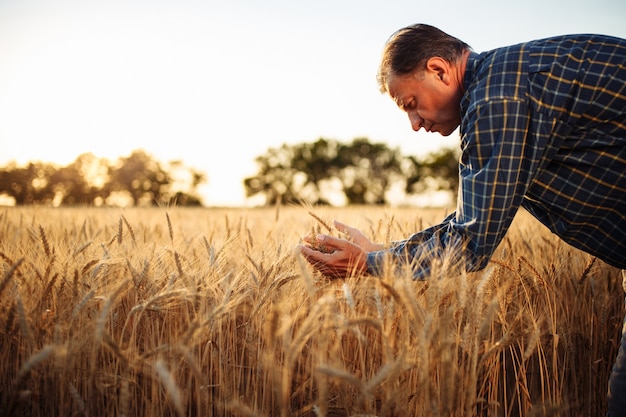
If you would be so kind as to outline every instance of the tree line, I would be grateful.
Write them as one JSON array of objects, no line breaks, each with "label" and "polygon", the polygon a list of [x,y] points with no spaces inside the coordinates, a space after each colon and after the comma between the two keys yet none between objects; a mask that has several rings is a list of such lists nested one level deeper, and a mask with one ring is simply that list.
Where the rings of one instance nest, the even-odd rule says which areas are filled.
[{"label": "tree line", "polygon": [[256,158],[256,162],[259,169],[256,175],[243,179],[247,198],[262,194],[267,204],[271,205],[279,202],[301,204],[325,205],[330,204],[333,197],[345,205],[359,204],[382,205],[389,202],[388,194],[392,187],[400,185],[406,195],[417,195],[429,190],[440,190],[455,193],[458,186],[458,166],[459,150],[445,148],[429,154],[423,158],[403,155],[398,148],[390,148],[386,143],[374,143],[365,138],[356,138],[349,143],[321,138],[314,142],[291,145],[285,144],[278,148],[270,148],[267,153]]},{"label": "tree line", "polygon": [[119,158],[112,162],[104,158],[99,158],[90,153],[83,154],[66,167],[44,162],[31,162],[22,168],[13,163],[0,170],[0,194],[13,199],[16,205],[45,204],[57,206],[92,205],[99,206],[106,205],[139,206],[173,204],[188,206],[199,206],[203,203],[196,189],[207,180],[202,172],[184,165],[181,161],[159,162],[143,150],[135,150],[128,156]]},{"label": "tree line", "polygon": [[[398,148],[391,148],[384,143],[374,143],[365,138],[357,138],[349,143],[321,138],[316,141],[271,148],[255,159],[258,169],[256,174],[243,180],[246,197],[262,196],[266,205],[285,203],[320,205],[385,204],[389,202],[388,194],[392,187],[400,185],[406,195],[416,195],[432,189],[454,192],[458,186],[458,150],[444,148],[421,159],[403,155]],[[180,161],[160,162],[143,150],[135,150],[129,155],[112,162],[89,153],[81,155],[69,165],[60,167],[50,163],[32,162],[22,167],[12,163],[0,169],[0,196],[12,198],[16,205],[43,204],[58,206],[89,205],[113,205],[138,206],[159,205],[204,206],[198,187],[209,180],[203,172],[185,165]]]}]

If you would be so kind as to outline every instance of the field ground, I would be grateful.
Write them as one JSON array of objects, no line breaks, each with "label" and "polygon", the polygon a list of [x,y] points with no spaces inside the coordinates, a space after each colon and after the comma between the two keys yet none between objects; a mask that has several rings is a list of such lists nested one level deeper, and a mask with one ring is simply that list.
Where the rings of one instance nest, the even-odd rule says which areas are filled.
[{"label": "field ground", "polygon": [[408,274],[329,280],[314,273],[293,249],[303,235],[323,230],[334,217],[358,228],[381,243],[401,239],[438,221],[447,213],[443,210],[359,207],[343,208],[200,209],[168,208],[148,209],[62,208],[0,208],[0,415],[7,416],[543,416],[604,416],[607,381],[617,348],[625,310],[620,271],[566,245],[522,211],[486,269],[471,274],[440,270],[428,281],[413,281]]}]

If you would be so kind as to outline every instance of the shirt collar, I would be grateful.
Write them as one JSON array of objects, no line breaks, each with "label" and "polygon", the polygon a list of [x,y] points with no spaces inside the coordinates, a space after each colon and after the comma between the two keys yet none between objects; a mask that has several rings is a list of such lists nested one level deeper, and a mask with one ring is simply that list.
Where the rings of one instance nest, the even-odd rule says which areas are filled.
[{"label": "shirt collar", "polygon": [[466,91],[474,76],[474,75],[478,61],[479,54],[471,50],[469,55],[468,55],[464,77],[463,85],[465,90]]}]

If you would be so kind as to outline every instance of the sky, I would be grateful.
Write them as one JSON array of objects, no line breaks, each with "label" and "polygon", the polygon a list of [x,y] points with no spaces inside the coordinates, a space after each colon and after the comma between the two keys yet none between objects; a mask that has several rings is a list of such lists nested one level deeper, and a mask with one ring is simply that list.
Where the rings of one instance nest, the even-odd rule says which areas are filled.
[{"label": "sky", "polygon": [[359,136],[400,148],[404,154],[424,155],[443,146],[457,145],[458,133],[445,138],[435,133],[412,132],[408,119],[376,85],[376,73],[383,44],[395,30],[413,23],[429,23],[465,41],[477,52],[538,38],[567,33],[602,33],[626,38],[626,3],[622,0],[528,0],[515,2],[498,0],[452,0],[437,2],[394,0],[377,1],[363,0],[237,0],[219,1],[171,0],[0,0],[0,168],[13,160],[19,164],[35,161],[69,164],[85,152],[114,160],[141,148],[161,162],[177,160],[206,174],[209,182],[201,188],[205,204],[213,206],[247,206],[242,180],[257,173],[254,159],[272,147],[316,141],[319,137],[348,142]]}]

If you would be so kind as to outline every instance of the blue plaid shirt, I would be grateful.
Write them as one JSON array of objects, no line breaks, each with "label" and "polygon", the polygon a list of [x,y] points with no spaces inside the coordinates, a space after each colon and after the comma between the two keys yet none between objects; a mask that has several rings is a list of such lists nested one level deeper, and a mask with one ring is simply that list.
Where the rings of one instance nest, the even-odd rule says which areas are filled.
[{"label": "blue plaid shirt", "polygon": [[462,102],[460,181],[457,209],[439,224],[393,244],[390,249],[368,254],[369,273],[380,275],[389,259],[396,265],[410,265],[416,279],[428,276],[433,263],[447,259],[463,261],[468,272],[483,269],[506,233],[518,209],[523,207],[564,241],[616,267],[626,269],[626,40],[598,35],[569,35],[533,41],[469,56],[464,80],[465,92]]}]

